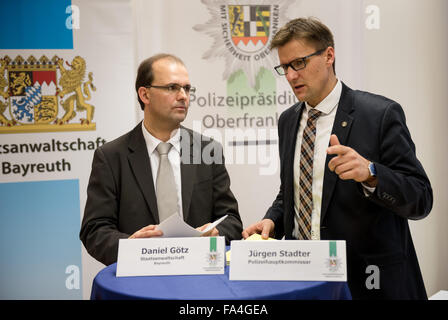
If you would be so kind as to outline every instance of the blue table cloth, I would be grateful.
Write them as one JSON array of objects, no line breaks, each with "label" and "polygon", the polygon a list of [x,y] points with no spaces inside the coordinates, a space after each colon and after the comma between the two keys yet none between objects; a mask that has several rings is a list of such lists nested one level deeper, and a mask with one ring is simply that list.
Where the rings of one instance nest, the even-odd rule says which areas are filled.
[{"label": "blue table cloth", "polygon": [[144,299],[167,300],[246,300],[259,299],[263,300],[292,299],[299,299],[348,300],[352,298],[346,282],[286,281],[229,281],[229,266],[225,267],[225,273],[221,275],[200,275],[166,276],[116,277],[116,264],[112,264],[98,273],[94,280],[90,299],[100,300],[119,299]]}]

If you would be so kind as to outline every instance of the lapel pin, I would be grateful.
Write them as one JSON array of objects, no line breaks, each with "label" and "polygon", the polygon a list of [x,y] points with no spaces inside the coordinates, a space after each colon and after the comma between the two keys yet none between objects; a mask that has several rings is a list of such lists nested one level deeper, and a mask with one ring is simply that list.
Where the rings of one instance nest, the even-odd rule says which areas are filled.
[{"label": "lapel pin", "polygon": [[343,121],[341,124],[342,127],[344,128],[349,124],[345,121]]}]

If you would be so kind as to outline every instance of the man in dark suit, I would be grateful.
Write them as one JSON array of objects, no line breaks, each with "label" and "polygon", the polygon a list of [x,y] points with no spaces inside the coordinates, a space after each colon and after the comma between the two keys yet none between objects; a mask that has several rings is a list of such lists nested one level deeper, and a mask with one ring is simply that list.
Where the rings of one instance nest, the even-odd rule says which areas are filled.
[{"label": "man in dark suit", "polygon": [[[315,18],[299,18],[289,22],[276,34],[271,44],[271,48],[277,48],[281,65],[275,68],[279,74],[285,75],[300,102],[283,112],[278,123],[281,186],[278,195],[262,221],[251,225],[243,231],[244,239],[254,233],[261,233],[264,239],[270,235],[278,238],[312,240],[346,240],[347,256],[348,284],[354,299],[426,299],[427,296],[407,220],[421,219],[428,215],[432,207],[433,198],[430,183],[421,164],[415,156],[415,147],[405,122],[405,115],[399,104],[387,98],[369,93],[352,90],[336,78],[334,65],[335,61],[334,41],[330,30]],[[369,283],[370,265],[379,267],[379,283]]]},{"label": "man in dark suit", "polygon": [[[202,231],[211,222],[225,215],[229,216],[215,228],[206,235],[225,236],[227,244],[232,239],[241,239],[242,223],[239,215],[237,202],[230,189],[230,181],[224,162],[221,144],[179,125],[187,116],[190,94],[194,89],[190,83],[187,71],[182,61],[173,55],[160,54],[144,60],[139,67],[136,82],[136,89],[139,102],[144,113],[144,120],[128,133],[111,142],[106,144],[95,151],[88,188],[88,196],[80,233],[80,238],[89,253],[99,261],[107,265],[116,262],[119,239],[132,238],[145,238],[161,236],[163,231],[157,229],[158,224],[173,213],[179,214],[190,225]],[[163,145],[167,147],[164,151],[158,148]]]}]

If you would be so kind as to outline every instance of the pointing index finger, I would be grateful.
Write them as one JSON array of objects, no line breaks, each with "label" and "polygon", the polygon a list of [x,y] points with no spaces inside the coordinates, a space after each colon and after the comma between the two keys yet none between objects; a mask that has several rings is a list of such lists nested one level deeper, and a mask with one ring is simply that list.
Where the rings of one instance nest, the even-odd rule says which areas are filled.
[{"label": "pointing index finger", "polygon": [[328,154],[332,154],[343,155],[349,151],[349,148],[345,146],[341,145],[334,145],[327,148],[327,152]]}]

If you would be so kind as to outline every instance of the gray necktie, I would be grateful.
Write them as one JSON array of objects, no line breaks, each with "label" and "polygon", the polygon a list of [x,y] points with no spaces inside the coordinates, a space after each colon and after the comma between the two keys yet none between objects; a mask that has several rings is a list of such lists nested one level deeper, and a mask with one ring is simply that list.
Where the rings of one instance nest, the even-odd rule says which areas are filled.
[{"label": "gray necktie", "polygon": [[169,161],[168,157],[168,153],[172,146],[172,143],[168,143],[160,142],[156,149],[160,156],[159,168],[158,169],[156,185],[156,193],[158,210],[159,218],[159,222],[161,222],[170,216],[174,213],[178,213],[178,203],[177,190],[174,177],[173,170]]}]

